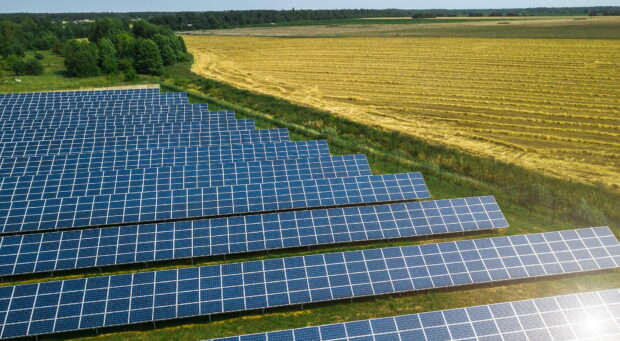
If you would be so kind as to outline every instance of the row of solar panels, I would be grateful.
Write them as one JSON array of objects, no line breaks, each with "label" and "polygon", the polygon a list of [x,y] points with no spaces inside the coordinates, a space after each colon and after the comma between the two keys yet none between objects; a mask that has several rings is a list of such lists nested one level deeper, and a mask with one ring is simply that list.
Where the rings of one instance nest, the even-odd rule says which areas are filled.
[{"label": "row of solar panels", "polygon": [[607,340],[611,341],[620,339],[620,289],[605,290],[509,302],[430,312],[325,325],[218,339],[213,341],[286,341],[330,340],[337,341],[370,340],[393,341],[413,340],[420,341],[455,340],[505,340],[524,341]]},{"label": "row of solar panels", "polygon": [[[155,321],[202,315],[208,315],[388,294],[410,292],[556,275],[562,275],[616,268],[620,266],[620,244],[608,228],[589,228],[584,229],[409,246],[323,254],[217,265],[47,282],[0,287],[0,317],[4,318],[1,335],[5,338]],[[431,336],[431,340],[444,339]],[[613,318],[618,319],[618,310]]]},{"label": "row of solar panels", "polygon": [[[208,112],[206,106],[187,105],[151,106],[158,93],[151,90],[146,94],[108,93],[102,96],[115,102],[89,104],[94,94],[74,94],[75,100],[28,100],[28,96],[13,100],[21,109],[3,111],[0,177],[0,277],[146,262],[201,257],[305,246],[504,229],[508,225],[493,197],[410,202],[431,197],[419,173],[371,176],[367,160],[361,155],[331,157],[325,141],[289,142],[286,130],[254,130],[253,121],[234,120],[233,112]],[[4,287],[0,289],[1,338],[50,333],[356,297],[615,268],[619,266],[619,243],[607,227],[545,234],[331,254],[217,266]],[[185,95],[170,95],[174,99],[186,99]]]}]

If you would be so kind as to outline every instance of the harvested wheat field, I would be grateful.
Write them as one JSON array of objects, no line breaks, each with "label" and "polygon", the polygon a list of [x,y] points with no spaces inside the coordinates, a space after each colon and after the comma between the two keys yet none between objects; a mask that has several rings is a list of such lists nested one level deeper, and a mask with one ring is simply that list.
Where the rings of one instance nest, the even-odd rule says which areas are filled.
[{"label": "harvested wheat field", "polygon": [[551,174],[589,183],[600,183],[617,188],[620,184],[620,57],[620,41],[597,40],[439,38],[287,38],[187,36],[185,40],[195,59],[194,72],[238,87],[288,99],[296,103],[316,107],[357,121],[405,132],[431,141],[461,148],[470,152],[512,162]]}]

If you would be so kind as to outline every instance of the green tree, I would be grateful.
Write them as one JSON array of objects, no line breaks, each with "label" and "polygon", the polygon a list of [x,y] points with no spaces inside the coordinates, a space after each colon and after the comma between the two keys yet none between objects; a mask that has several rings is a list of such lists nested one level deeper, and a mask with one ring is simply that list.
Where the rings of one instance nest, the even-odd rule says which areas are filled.
[{"label": "green tree", "polygon": [[91,42],[97,42],[101,39],[106,38],[112,38],[123,32],[127,30],[127,27],[119,19],[109,18],[105,18],[101,19],[97,19],[90,29],[88,37]]},{"label": "green tree", "polygon": [[26,59],[21,59],[15,62],[12,67],[15,74],[19,76],[24,75],[41,75],[43,72],[43,66],[39,60],[32,58]]},{"label": "green tree", "polygon": [[177,40],[175,38],[160,34],[154,34],[153,40],[157,45],[160,51],[162,59],[164,65],[170,65],[176,63],[178,54],[174,49],[173,40]]},{"label": "green tree", "polygon": [[131,34],[127,33],[122,33],[115,36],[113,40],[117,53],[119,58],[133,58],[133,52],[135,41],[136,40]]},{"label": "green tree", "polygon": [[108,74],[114,73],[118,72],[118,60],[116,50],[111,40],[107,38],[103,38],[98,41],[97,45],[99,52],[99,58],[98,63],[100,68],[103,73]]},{"label": "green tree", "polygon": [[98,62],[99,58],[99,54],[97,46],[95,43],[75,40],[70,40],[65,46],[63,50],[63,55],[65,59],[64,63],[69,75],[81,77],[97,75],[99,72]]},{"label": "green tree", "polygon": [[159,49],[157,45],[154,41],[146,39],[137,39],[134,45],[134,66],[137,72],[143,74],[149,74],[158,75],[163,72],[163,63]]},{"label": "green tree", "polygon": [[144,20],[140,20],[133,23],[132,29],[132,33],[138,38],[151,39],[157,34],[172,34],[172,31],[162,26],[154,25],[149,22]]}]

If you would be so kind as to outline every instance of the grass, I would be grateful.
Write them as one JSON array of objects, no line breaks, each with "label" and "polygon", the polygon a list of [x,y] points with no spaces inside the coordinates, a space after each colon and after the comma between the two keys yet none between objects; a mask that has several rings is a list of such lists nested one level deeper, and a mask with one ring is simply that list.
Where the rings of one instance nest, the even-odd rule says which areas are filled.
[{"label": "grass", "polygon": [[[145,83],[147,77],[141,75],[135,82],[125,82],[122,75],[103,76],[80,78],[66,76],[66,70],[63,64],[63,58],[47,50],[45,51],[38,51],[45,56],[41,61],[44,66],[44,73],[40,76],[16,76],[10,71],[3,71],[0,74],[0,93],[46,91],[70,89],[115,86],[137,84]],[[26,57],[32,57],[35,53],[29,50]]]},{"label": "grass", "polygon": [[[237,89],[225,84],[203,78],[191,73],[187,63],[170,69],[168,78],[144,78],[148,82],[161,82],[164,90],[171,91],[189,90],[192,103],[208,102],[212,110],[237,110],[237,118],[253,118],[259,128],[288,127],[294,140],[328,138],[332,153],[341,154],[366,152],[375,173],[422,171],[434,199],[478,195],[495,194],[511,226],[505,233],[512,234],[557,230],[584,226],[582,222],[575,221],[565,212],[552,222],[552,211],[544,205],[537,206],[532,211],[494,183],[470,177],[460,169],[432,163],[419,154],[410,154],[406,149],[393,147],[402,144],[409,146],[421,145],[425,142],[411,139],[377,128],[363,126],[314,109],[293,104],[285,100]],[[396,296],[388,296],[349,301],[333,302],[307,306],[302,310],[295,307],[269,310],[264,314],[259,312],[243,313],[217,317],[211,322],[203,318],[158,322],[155,329],[149,324],[104,330],[105,334],[90,338],[88,331],[39,339],[51,339],[80,338],[102,340],[176,340],[199,339],[257,332],[426,311],[593,290],[612,288],[620,281],[620,273],[616,271],[611,273],[583,274],[578,276],[502,285]],[[228,260],[202,261],[196,265],[260,259],[324,252],[436,242],[445,239],[431,239],[422,241],[403,240],[370,242],[359,245],[341,245],[333,247],[320,247],[309,250],[285,250],[249,256],[236,256]],[[442,156],[446,160],[452,159],[457,151],[440,148],[427,150],[427,154]],[[477,157],[460,155],[473,169],[486,162]],[[76,275],[78,277],[146,270],[130,269],[121,271],[111,271],[101,274],[91,271]],[[164,266],[152,267],[148,270],[192,265],[187,262],[172,262]],[[49,89],[42,80],[41,88]],[[614,230],[618,235],[618,225],[613,225]],[[576,195],[581,195],[581,189],[576,189]]]}]

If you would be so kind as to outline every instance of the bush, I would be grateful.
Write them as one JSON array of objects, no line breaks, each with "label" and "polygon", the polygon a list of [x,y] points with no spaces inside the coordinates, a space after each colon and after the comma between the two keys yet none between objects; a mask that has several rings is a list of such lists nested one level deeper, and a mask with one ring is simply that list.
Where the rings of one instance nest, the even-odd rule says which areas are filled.
[{"label": "bush", "polygon": [[41,75],[43,72],[43,66],[39,60],[32,58],[27,59],[22,59],[15,62],[12,67],[15,74],[20,76],[23,75]]},{"label": "bush", "polygon": [[118,73],[118,61],[117,57],[116,50],[111,40],[107,38],[102,38],[97,43],[99,51],[99,66],[104,74]]},{"label": "bush", "polygon": [[35,53],[34,57],[38,60],[42,60],[44,59],[44,55],[38,52],[36,53]]},{"label": "bush", "polygon": [[99,71],[98,63],[99,59],[99,53],[96,43],[73,40],[66,44],[63,50],[63,55],[65,59],[64,63],[68,73],[72,76],[81,77],[97,75]]},{"label": "bush", "polygon": [[163,71],[163,63],[159,49],[156,43],[151,40],[145,39],[137,39],[134,45],[134,66],[137,72],[143,74],[147,74],[160,75]]}]

